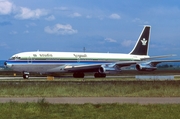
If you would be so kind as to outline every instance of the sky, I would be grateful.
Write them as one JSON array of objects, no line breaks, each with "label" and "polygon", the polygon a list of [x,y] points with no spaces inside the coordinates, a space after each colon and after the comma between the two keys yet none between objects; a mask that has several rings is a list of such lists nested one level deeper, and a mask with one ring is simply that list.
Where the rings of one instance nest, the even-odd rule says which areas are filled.
[{"label": "sky", "polygon": [[176,58],[180,58],[180,1],[178,0],[138,0],[66,0],[0,0],[0,59],[4,60],[19,52],[32,51],[48,51],[71,52],[90,52],[129,53],[134,46],[145,24],[151,26],[149,54],[151,56],[170,54],[176,54]]}]

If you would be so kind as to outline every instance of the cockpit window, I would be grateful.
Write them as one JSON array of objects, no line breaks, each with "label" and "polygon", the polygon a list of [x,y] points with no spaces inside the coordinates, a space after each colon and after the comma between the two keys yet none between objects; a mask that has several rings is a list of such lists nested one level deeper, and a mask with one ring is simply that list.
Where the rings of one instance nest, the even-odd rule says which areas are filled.
[{"label": "cockpit window", "polygon": [[11,57],[10,60],[14,60],[15,58],[16,57]]},{"label": "cockpit window", "polygon": [[20,60],[20,57],[11,57],[10,60]]}]

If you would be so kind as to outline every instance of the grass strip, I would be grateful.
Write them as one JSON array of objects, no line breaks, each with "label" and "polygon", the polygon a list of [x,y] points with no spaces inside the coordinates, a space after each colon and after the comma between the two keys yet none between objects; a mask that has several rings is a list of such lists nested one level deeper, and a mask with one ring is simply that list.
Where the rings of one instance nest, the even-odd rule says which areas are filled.
[{"label": "grass strip", "polygon": [[133,96],[134,97],[179,97],[180,95],[180,81],[103,81],[105,82],[99,81],[93,81],[95,82],[89,81],[85,82],[81,81],[69,82],[49,81],[43,82],[21,81],[17,81],[15,82],[1,82],[0,85],[0,96],[3,97],[56,97],[104,97],[102,96],[109,97],[116,97],[120,96],[129,97]]},{"label": "grass strip", "polygon": [[42,99],[37,102],[31,103],[22,103],[12,102],[4,103],[0,103],[0,111],[1,119],[25,119],[23,118],[30,119],[179,119],[180,117],[179,111],[180,109],[180,104],[151,104],[147,105],[131,104],[116,104],[118,103],[110,104],[84,104],[80,105],[74,104],[51,104]]}]

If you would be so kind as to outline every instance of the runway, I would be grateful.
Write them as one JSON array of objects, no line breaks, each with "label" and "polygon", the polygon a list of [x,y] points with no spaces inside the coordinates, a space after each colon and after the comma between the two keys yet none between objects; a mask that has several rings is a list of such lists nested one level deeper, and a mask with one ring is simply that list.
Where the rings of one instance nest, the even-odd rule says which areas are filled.
[{"label": "runway", "polygon": [[[24,80],[23,77],[21,77],[17,76],[19,77],[0,77],[0,80],[11,80],[20,79]],[[109,78],[135,78],[135,76],[107,76],[106,78],[108,79]],[[63,76],[59,77],[55,77],[56,79],[67,78],[67,79],[70,78],[74,78],[71,76]],[[29,77],[29,79],[47,79],[47,77]],[[89,79],[90,78],[95,79],[94,76],[85,76],[84,79]],[[28,79],[27,78],[27,80],[28,80]]]},{"label": "runway", "polygon": [[43,98],[45,101],[46,102],[54,104],[83,104],[87,103],[98,104],[109,103],[107,104],[115,103],[124,104],[122,103],[136,104],[140,104],[144,105],[149,104],[180,104],[180,97],[0,97],[0,103],[4,103],[9,102],[11,101],[20,103],[33,102],[37,102],[42,100]]}]

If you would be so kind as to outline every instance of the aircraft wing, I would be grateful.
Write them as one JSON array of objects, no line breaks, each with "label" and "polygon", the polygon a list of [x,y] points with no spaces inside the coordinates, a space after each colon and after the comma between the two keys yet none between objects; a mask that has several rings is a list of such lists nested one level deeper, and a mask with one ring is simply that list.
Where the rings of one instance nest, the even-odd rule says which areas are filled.
[{"label": "aircraft wing", "polygon": [[66,70],[70,72],[74,72],[83,71],[83,72],[94,71],[96,72],[100,70],[100,68],[108,69],[113,68],[110,70],[118,70],[116,66],[120,67],[118,68],[122,67],[129,66],[133,64],[137,64],[137,61],[121,61],[123,62],[118,62],[102,63],[97,64],[83,65],[68,65],[64,67],[64,70]]},{"label": "aircraft wing", "polygon": [[163,58],[174,56],[177,56],[175,54],[171,54],[169,55],[155,56],[154,56],[147,58],[142,58],[141,61],[124,61],[116,62],[115,64],[119,66],[119,67],[123,67],[128,66],[135,64],[153,64],[155,66],[160,63],[167,62],[180,62],[180,60],[154,60],[152,59]]},{"label": "aircraft wing", "polygon": [[120,67],[123,67],[128,66],[139,63],[140,62],[142,61],[122,61],[120,62],[119,62],[114,63]]},{"label": "aircraft wing", "polygon": [[100,68],[102,64],[91,64],[89,65],[68,65],[64,67],[64,70],[66,70],[70,72],[81,71],[85,71],[94,70]]},{"label": "aircraft wing", "polygon": [[118,62],[102,63],[96,64],[80,65],[66,65],[64,68],[64,70],[66,70],[70,72],[78,72],[82,71],[85,72],[89,72],[93,71],[96,72],[100,70],[100,68],[108,69],[110,68],[114,68],[114,70],[119,70],[115,67],[118,66],[119,68],[128,66],[136,64],[139,65],[143,65],[144,67],[142,68],[146,68],[147,65],[148,68],[152,68],[156,67],[157,64],[165,62],[180,62],[180,60],[154,60],[152,61],[122,61]]},{"label": "aircraft wing", "polygon": [[141,68],[144,68],[146,71],[146,67],[149,71],[149,69],[156,69],[157,67],[156,68],[157,64],[165,62],[180,62],[180,60],[151,60],[153,61],[149,60],[148,61],[146,60],[144,61],[126,61],[122,62],[124,61],[120,62],[116,62],[115,65],[119,66],[120,68],[123,67],[129,66],[132,65],[136,65]]},{"label": "aircraft wing", "polygon": [[157,64],[165,62],[180,62],[180,60],[152,60],[154,61],[150,61],[150,63],[156,66]]}]

